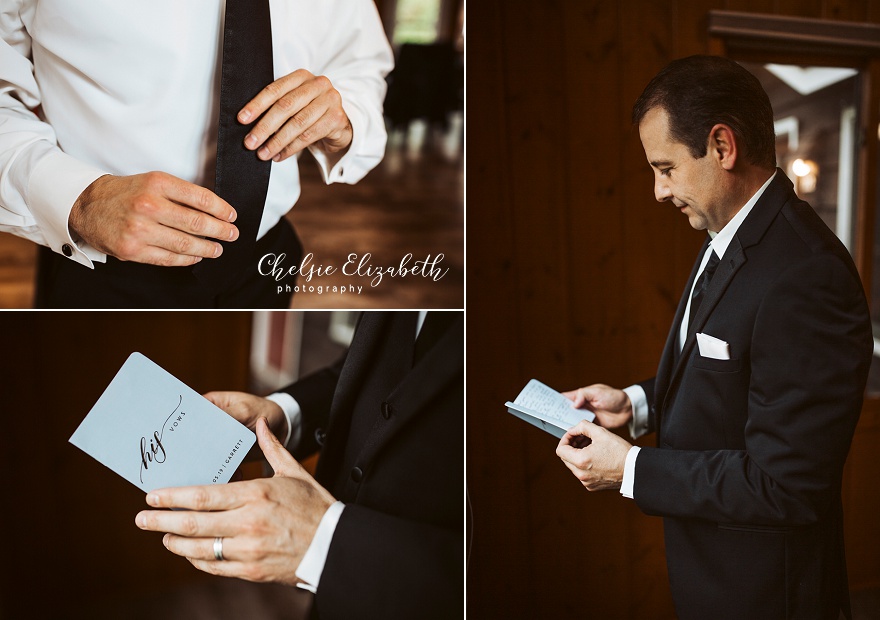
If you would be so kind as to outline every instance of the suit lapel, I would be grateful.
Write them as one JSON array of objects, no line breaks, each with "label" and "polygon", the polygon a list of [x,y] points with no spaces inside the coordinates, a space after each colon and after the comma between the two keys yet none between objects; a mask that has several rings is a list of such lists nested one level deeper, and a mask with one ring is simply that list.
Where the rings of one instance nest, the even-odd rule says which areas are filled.
[{"label": "suit lapel", "polygon": [[[745,264],[746,259],[739,240],[735,236],[727,249],[724,256],[711,280],[704,299],[688,330],[682,351],[668,384],[669,388],[676,384],[696,343],[695,334],[701,331],[704,325],[738,271]],[[666,403],[666,399],[671,390],[667,389],[663,396],[664,410]],[[679,329],[674,329],[677,335]]]},{"label": "suit lapel", "polygon": [[[394,415],[388,420],[376,426],[370,434],[357,460],[369,466],[376,455],[388,442],[397,433],[413,418],[425,409],[426,405],[463,372],[463,363],[464,322],[462,315],[450,327],[398,385],[388,397],[388,401],[394,409]],[[449,420],[451,424],[461,423],[456,420]]]},{"label": "suit lapel", "polygon": [[702,247],[694,264],[689,278],[679,302],[673,322],[666,341],[657,374],[655,389],[655,401],[662,403],[673,374],[681,364],[682,356],[676,357],[676,350],[678,346],[678,338],[679,330],[699,266],[708,247],[709,239],[707,238]]},{"label": "suit lapel", "polygon": [[[350,422],[350,414],[365,374],[369,368],[383,339],[387,333],[391,318],[387,313],[377,312],[364,312],[358,324],[337,384],[337,388],[332,401],[327,434],[331,437],[347,437],[347,432],[340,433]],[[325,452],[321,459],[327,462],[332,461]],[[341,442],[330,442],[329,447]]]}]

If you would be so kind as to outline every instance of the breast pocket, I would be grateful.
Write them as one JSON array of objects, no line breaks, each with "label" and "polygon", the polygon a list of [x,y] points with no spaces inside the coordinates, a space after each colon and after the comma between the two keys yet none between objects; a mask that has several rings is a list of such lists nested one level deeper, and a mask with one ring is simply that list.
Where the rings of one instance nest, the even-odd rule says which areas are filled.
[{"label": "breast pocket", "polygon": [[730,373],[740,371],[742,364],[741,358],[724,360],[704,357],[697,354],[694,358],[692,363],[693,367],[723,373]]}]

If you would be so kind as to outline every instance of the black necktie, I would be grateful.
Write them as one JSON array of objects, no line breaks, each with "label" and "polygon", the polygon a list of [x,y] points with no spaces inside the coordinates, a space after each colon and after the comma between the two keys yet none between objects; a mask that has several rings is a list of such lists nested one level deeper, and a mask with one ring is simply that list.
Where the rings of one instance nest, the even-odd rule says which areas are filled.
[{"label": "black necktie", "polygon": [[688,331],[690,331],[691,326],[703,300],[712,278],[720,262],[719,258],[711,247],[707,250],[712,253],[709,260],[694,287],[692,294],[690,310],[689,316]]},{"label": "black necktie", "polygon": [[214,192],[229,203],[238,212],[235,224],[239,230],[239,237],[235,242],[223,243],[223,254],[217,259],[204,259],[194,267],[193,272],[204,285],[215,294],[242,269],[257,269],[257,257],[253,256],[268,188],[271,162],[259,160],[255,152],[245,148],[244,139],[251,126],[237,122],[237,115],[243,106],[274,80],[272,56],[271,24],[268,0],[226,0],[220,96],[219,124]]}]

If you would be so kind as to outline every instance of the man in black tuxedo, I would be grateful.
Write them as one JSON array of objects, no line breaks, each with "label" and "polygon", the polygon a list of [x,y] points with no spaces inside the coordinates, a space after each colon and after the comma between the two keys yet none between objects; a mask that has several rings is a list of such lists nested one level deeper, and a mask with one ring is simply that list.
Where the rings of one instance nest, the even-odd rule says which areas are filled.
[{"label": "man in black tuxedo", "polygon": [[[213,392],[206,396],[238,420],[256,430],[259,444],[276,477],[214,486],[167,489],[151,492],[146,499],[152,507],[188,509],[183,511],[144,511],[137,516],[137,524],[144,529],[167,532],[164,541],[170,551],[188,558],[197,568],[214,574],[296,585],[315,592],[314,614],[323,618],[459,618],[463,609],[463,458],[463,312],[389,312],[363,314],[345,360],[330,368],[311,375],[267,399],[236,392]],[[314,480],[294,460],[317,451],[322,451]],[[290,435],[291,453],[269,431]]]},{"label": "man in black tuxedo", "polygon": [[[647,514],[663,516],[670,583],[676,610],[681,619],[837,618],[840,613],[850,616],[842,526],[841,481],[843,468],[860,411],[872,350],[872,337],[868,309],[858,273],[846,249],[806,202],[799,200],[784,173],[775,167],[773,117],[769,101],[758,80],[730,59],[700,56],[674,61],[650,82],[632,110],[648,160],[655,173],[655,197],[680,209],[693,228],[709,230],[677,310],[655,379],[621,390],[598,384],[568,393],[575,406],[594,410],[602,427],[583,421],[565,435],[556,452],[588,490],[618,488]],[[629,423],[633,436],[656,430],[658,448],[636,448],[608,430]]]}]

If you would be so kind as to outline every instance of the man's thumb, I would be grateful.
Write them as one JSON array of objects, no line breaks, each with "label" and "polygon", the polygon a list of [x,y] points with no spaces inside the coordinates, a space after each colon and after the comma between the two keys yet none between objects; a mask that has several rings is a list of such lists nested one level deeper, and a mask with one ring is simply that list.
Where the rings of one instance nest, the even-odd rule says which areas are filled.
[{"label": "man's thumb", "polygon": [[281,444],[268,427],[268,423],[266,417],[260,417],[257,422],[256,427],[256,432],[258,443],[267,461],[274,471],[276,476],[293,476],[302,468],[286,449]]}]

